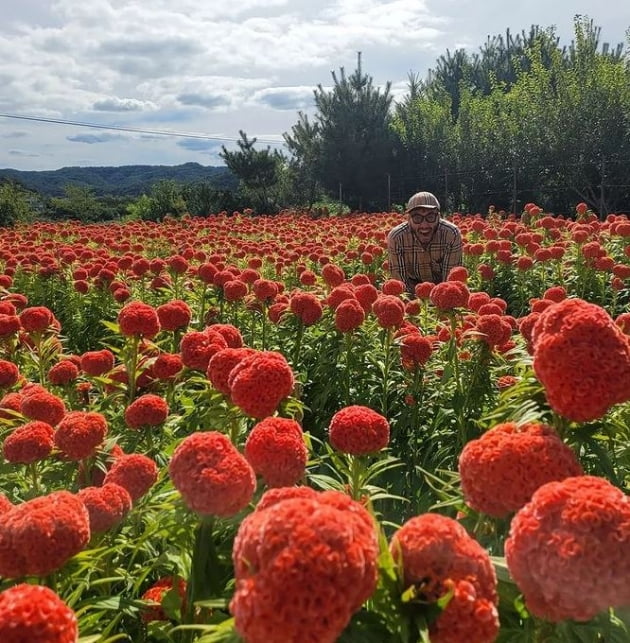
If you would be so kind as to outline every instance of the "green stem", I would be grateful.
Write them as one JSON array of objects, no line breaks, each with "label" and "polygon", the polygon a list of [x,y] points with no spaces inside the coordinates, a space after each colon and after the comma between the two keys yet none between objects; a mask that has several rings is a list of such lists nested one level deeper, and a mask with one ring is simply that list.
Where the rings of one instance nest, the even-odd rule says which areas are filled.
[{"label": "green stem", "polygon": [[350,381],[351,375],[352,353],[352,332],[345,333],[344,339],[345,341],[345,368],[343,385],[344,383],[344,400],[345,406],[350,406]]},{"label": "green stem", "polygon": [[32,462],[27,465],[27,468],[31,482],[32,486],[32,490],[35,496],[39,496],[41,491],[39,476],[38,467],[38,462]]},{"label": "green stem", "polygon": [[298,369],[298,364],[301,347],[304,331],[304,325],[301,320],[298,319],[298,323],[295,343],[294,346],[292,358],[292,366],[295,371],[299,370]]},{"label": "green stem", "polygon": [[363,481],[366,463],[364,458],[360,456],[351,456],[350,469],[350,494],[353,499],[357,501],[360,501],[363,489]]},{"label": "green stem", "polygon": [[386,418],[388,415],[388,392],[389,376],[391,356],[391,348],[393,333],[392,328],[387,328],[384,339],[385,344],[384,349],[384,362],[383,369],[382,392],[381,406],[382,408],[382,413]]},{"label": "green stem", "polygon": [[198,325],[199,323],[199,329],[203,329],[205,326],[205,322],[204,318],[205,316],[205,312],[206,296],[208,288],[207,284],[204,282],[203,288],[201,292],[200,301],[199,320]]},{"label": "green stem", "polygon": [[128,361],[127,373],[128,379],[128,403],[131,403],[135,399],[136,385],[136,374],[138,358],[138,350],[140,338],[137,336],[132,336],[130,342],[130,346],[131,354]]},{"label": "green stem", "polygon": [[266,350],[266,346],[267,340],[266,336],[267,332],[267,305],[263,303],[262,310],[261,333],[262,351]]}]

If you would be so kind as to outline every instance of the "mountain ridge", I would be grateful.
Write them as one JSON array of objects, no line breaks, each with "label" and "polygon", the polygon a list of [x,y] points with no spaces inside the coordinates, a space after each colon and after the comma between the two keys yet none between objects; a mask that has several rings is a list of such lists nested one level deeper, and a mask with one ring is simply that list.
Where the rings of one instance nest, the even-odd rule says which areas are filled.
[{"label": "mountain ridge", "polygon": [[148,192],[155,183],[164,180],[172,180],[182,183],[209,182],[215,189],[226,190],[236,189],[237,179],[226,166],[206,166],[193,162],[173,166],[162,165],[80,166],[68,166],[53,170],[17,170],[9,168],[0,168],[0,180],[13,180],[27,189],[35,191],[47,197],[64,196],[64,186],[71,184],[91,188],[96,196],[124,196],[135,197]]}]

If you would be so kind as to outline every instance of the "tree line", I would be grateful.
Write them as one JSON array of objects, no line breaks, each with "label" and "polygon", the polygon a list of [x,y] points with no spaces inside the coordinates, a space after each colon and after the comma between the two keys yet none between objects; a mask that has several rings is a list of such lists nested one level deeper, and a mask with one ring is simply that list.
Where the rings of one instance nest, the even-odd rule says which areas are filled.
[{"label": "tree line", "polygon": [[90,186],[66,184],[65,193],[38,204],[37,195],[12,182],[0,183],[0,225],[35,216],[100,220],[125,216],[153,220],[188,212],[201,215],[250,207],[257,213],[271,213],[290,207],[377,211],[400,207],[413,192],[426,188],[439,196],[445,211],[484,212],[490,207],[518,212],[526,202],[535,202],[551,212],[568,213],[581,200],[600,213],[630,211],[630,28],[626,45],[601,43],[601,30],[585,17],[575,16],[573,43],[561,47],[554,28],[532,27],[526,32],[489,37],[476,53],[459,50],[441,55],[425,79],[410,73],[406,95],[394,103],[390,82],[379,88],[363,69],[359,52],[356,69],[348,75],[343,68],[332,74],[333,86],[327,90],[320,84],[314,90],[315,113],[311,118],[299,111],[297,122],[284,136],[286,151],[256,147],[256,141],[241,130],[236,149],[220,151],[232,182],[161,180],[139,196],[98,196]]}]

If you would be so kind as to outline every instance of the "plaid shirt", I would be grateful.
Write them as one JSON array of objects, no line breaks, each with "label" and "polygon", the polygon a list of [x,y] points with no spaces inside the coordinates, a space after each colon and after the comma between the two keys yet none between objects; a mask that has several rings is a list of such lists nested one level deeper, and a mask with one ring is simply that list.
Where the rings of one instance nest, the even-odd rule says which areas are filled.
[{"label": "plaid shirt", "polygon": [[387,238],[389,269],[392,277],[405,283],[408,292],[413,293],[416,284],[425,281],[439,283],[446,280],[448,274],[453,267],[462,265],[462,243],[461,234],[457,226],[441,218],[429,244],[423,245],[413,231],[408,222],[403,222],[391,230]]}]

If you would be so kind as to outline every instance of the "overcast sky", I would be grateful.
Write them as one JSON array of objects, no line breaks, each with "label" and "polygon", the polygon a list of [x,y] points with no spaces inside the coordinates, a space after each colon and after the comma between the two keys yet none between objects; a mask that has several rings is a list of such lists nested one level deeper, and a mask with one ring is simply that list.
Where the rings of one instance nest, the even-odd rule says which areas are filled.
[{"label": "overcast sky", "polygon": [[[219,165],[221,145],[232,147],[240,129],[262,141],[279,141],[297,121],[298,110],[313,114],[313,89],[319,84],[331,86],[331,71],[356,69],[357,51],[362,51],[362,66],[378,86],[390,81],[395,95],[405,94],[409,72],[425,77],[440,55],[461,47],[475,52],[489,36],[528,30],[531,25],[554,26],[564,45],[572,40],[574,14],[586,15],[602,28],[602,42],[627,42],[625,31],[630,27],[629,1],[535,0],[513,4],[504,0],[226,0],[0,0],[0,168],[39,170],[73,166],[145,164],[173,165],[192,161],[207,165]],[[197,139],[27,120],[6,115],[78,122],[123,128],[195,134]]]}]

